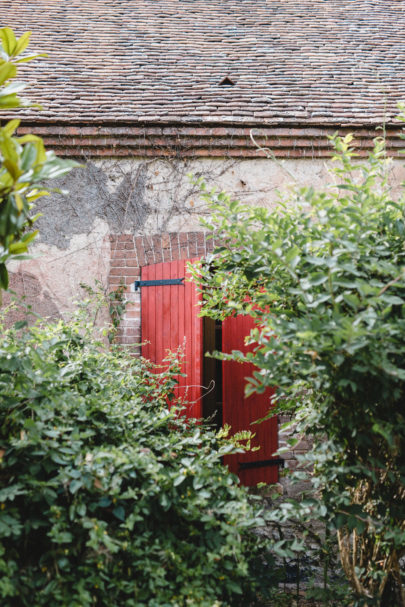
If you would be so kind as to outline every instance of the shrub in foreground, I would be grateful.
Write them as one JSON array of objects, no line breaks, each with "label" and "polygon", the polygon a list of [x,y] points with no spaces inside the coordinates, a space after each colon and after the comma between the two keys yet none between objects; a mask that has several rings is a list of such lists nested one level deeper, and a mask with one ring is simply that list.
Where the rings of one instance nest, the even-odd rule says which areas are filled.
[{"label": "shrub in foreground", "polygon": [[[245,356],[234,352],[236,358],[254,363],[258,368],[247,389],[262,391],[268,386],[277,386],[276,397],[278,411],[293,410],[298,431],[313,436],[313,448],[303,461],[313,468],[313,485],[319,498],[301,502],[299,511],[304,518],[319,518],[337,538],[342,567],[353,591],[353,604],[405,607],[405,580],[402,561],[405,555],[405,339],[405,198],[403,192],[394,199],[388,180],[390,166],[383,140],[377,139],[368,159],[360,159],[350,145],[353,137],[334,137],[335,161],[330,185],[321,190],[301,187],[272,210],[244,205],[223,194],[205,192],[213,214],[206,224],[221,244],[214,252],[214,257],[200,268],[205,314],[219,318],[236,313],[250,313],[257,318],[257,326],[250,337],[256,349]],[[283,506],[287,521],[296,513],[290,503]]]},{"label": "shrub in foreground", "polygon": [[20,335],[14,330],[5,332],[0,344],[0,594],[2,607],[37,606],[181,606],[185,605],[218,606],[251,604],[259,582],[263,584],[263,548],[251,529],[261,524],[258,511],[248,500],[245,492],[221,465],[221,456],[230,449],[213,434],[166,407],[175,381],[173,370],[157,375],[147,362],[118,351],[106,351],[88,338],[78,324],[59,323],[52,326],[31,328]]}]

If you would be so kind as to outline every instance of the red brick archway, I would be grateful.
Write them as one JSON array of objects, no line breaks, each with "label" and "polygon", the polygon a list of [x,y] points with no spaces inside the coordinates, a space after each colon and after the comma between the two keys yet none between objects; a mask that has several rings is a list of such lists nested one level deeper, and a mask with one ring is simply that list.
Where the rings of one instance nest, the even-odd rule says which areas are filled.
[{"label": "red brick archway", "polygon": [[140,278],[141,267],[168,261],[176,261],[180,259],[187,259],[204,256],[213,250],[214,244],[212,239],[207,239],[204,232],[191,231],[187,232],[158,234],[149,236],[134,236],[130,234],[110,235],[111,247],[111,259],[109,279],[109,290],[114,291],[122,282],[126,287],[126,295],[128,302],[125,314],[122,320],[117,337],[119,343],[130,346],[141,343],[140,321],[141,319],[140,298],[139,292],[135,293],[132,288],[134,281]]}]

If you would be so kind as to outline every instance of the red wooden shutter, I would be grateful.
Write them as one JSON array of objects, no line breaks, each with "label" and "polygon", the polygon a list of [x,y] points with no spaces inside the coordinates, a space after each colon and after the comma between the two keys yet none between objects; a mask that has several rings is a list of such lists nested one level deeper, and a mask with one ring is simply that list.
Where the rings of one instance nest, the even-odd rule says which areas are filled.
[{"label": "red wooden shutter", "polygon": [[[141,332],[142,342],[149,341],[142,346],[142,355],[158,364],[162,364],[167,355],[169,350],[174,351],[180,346],[184,348],[185,355],[182,370],[187,377],[179,377],[179,384],[176,390],[179,397],[183,398],[189,402],[187,413],[189,417],[202,418],[201,394],[202,376],[202,319],[198,317],[198,307],[199,295],[193,283],[185,281],[183,285],[141,286]],[[173,279],[186,277],[187,271],[186,267],[189,260],[180,260],[142,267],[141,280],[156,280]]]},{"label": "red wooden shutter", "polygon": [[[254,486],[259,482],[274,483],[278,481],[278,467],[269,463],[278,447],[278,425],[276,416],[259,424],[251,425],[251,422],[264,417],[269,409],[271,390],[267,390],[264,394],[254,394],[246,399],[243,395],[247,377],[252,376],[255,367],[251,364],[232,361],[223,361],[223,424],[230,424],[232,434],[242,430],[248,429],[257,434],[251,444],[261,448],[257,451],[232,455],[225,458],[225,463],[229,466],[230,470],[238,475],[243,485]],[[253,318],[243,315],[225,319],[222,326],[222,348],[223,352],[229,353],[233,350],[248,351],[249,347],[244,344],[244,337],[248,335],[254,326]]]}]

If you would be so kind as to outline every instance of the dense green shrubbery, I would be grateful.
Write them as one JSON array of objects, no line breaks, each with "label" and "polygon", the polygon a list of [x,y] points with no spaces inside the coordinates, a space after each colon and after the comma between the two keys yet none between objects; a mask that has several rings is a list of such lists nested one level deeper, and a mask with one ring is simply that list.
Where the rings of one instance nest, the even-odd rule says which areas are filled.
[{"label": "dense green shrubbery", "polygon": [[283,508],[286,520],[300,512],[307,518],[321,518],[337,535],[342,565],[357,601],[375,605],[405,606],[405,587],[401,561],[405,554],[405,239],[405,207],[403,195],[394,200],[387,179],[389,168],[383,141],[378,138],[368,160],[357,159],[349,137],[333,139],[337,160],[330,185],[321,191],[298,186],[291,199],[282,200],[275,210],[246,206],[222,194],[205,192],[213,214],[206,224],[222,244],[200,270],[206,314],[220,318],[236,312],[253,314],[259,320],[251,339],[258,346],[245,357],[259,367],[249,388],[263,392],[266,386],[277,386],[277,402],[279,410],[293,409],[299,430],[313,435],[314,447],[305,459],[314,469],[312,480],[320,500],[310,499],[294,508],[290,502]]},{"label": "dense green shrubbery", "polygon": [[156,376],[148,363],[119,351],[106,351],[84,334],[78,323],[63,323],[31,328],[20,335],[14,330],[5,333],[0,342],[0,594],[2,607],[36,606],[179,606],[248,605],[253,598],[263,571],[262,548],[252,529],[260,524],[260,513],[248,500],[245,492],[221,465],[221,456],[231,448],[215,436],[166,407],[174,384],[173,371]]}]

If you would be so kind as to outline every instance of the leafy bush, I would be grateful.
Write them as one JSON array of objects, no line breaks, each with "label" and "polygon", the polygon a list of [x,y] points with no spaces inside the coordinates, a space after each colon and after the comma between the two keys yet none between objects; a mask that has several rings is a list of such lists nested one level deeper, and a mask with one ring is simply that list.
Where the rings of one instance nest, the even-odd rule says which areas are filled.
[{"label": "leafy bush", "polygon": [[[356,597],[368,604],[405,605],[405,593],[400,563],[405,551],[405,409],[405,199],[393,200],[387,181],[388,165],[383,140],[376,139],[374,150],[366,161],[361,161],[350,147],[352,137],[338,138],[333,138],[336,154],[333,182],[320,193],[312,188],[298,188],[292,199],[282,201],[274,211],[246,206],[222,194],[204,191],[214,214],[205,224],[222,244],[200,270],[206,314],[220,318],[235,312],[250,313],[259,320],[251,338],[257,349],[245,357],[259,367],[248,389],[261,391],[268,385],[277,386],[278,410],[294,410],[299,431],[312,434],[315,446],[306,459],[314,468],[313,482],[321,499],[308,499],[302,507],[306,517],[319,517],[337,532],[342,565]],[[292,513],[291,504],[284,507],[286,518]]]},{"label": "leafy bush", "polygon": [[264,581],[265,556],[261,543],[252,530],[261,523],[260,512],[247,498],[246,493],[221,465],[221,457],[232,448],[215,435],[166,406],[175,382],[176,366],[158,375],[149,363],[118,350],[106,351],[90,339],[79,322],[59,323],[42,327],[34,326],[20,335],[15,329],[4,333],[0,346],[0,593],[2,607],[43,606],[194,606],[248,605],[254,598],[259,584],[270,584],[270,576]]},{"label": "leafy bush", "polygon": [[[14,136],[21,121],[13,119],[0,129],[0,302],[1,300],[1,289],[7,289],[9,280],[6,263],[12,259],[20,259],[28,250],[28,246],[36,237],[38,231],[30,231],[38,215],[33,215],[32,210],[34,201],[48,193],[43,186],[44,181],[58,177],[66,173],[73,167],[78,165],[73,161],[60,159],[51,151],[46,151],[41,138],[30,134],[19,137]],[[21,55],[27,48],[30,38],[30,32],[26,32],[18,40],[10,28],[2,28],[0,32],[0,108],[5,109],[17,108],[29,104],[18,96],[27,86],[22,82],[11,82],[17,76],[19,64],[35,59],[41,55]]]}]

